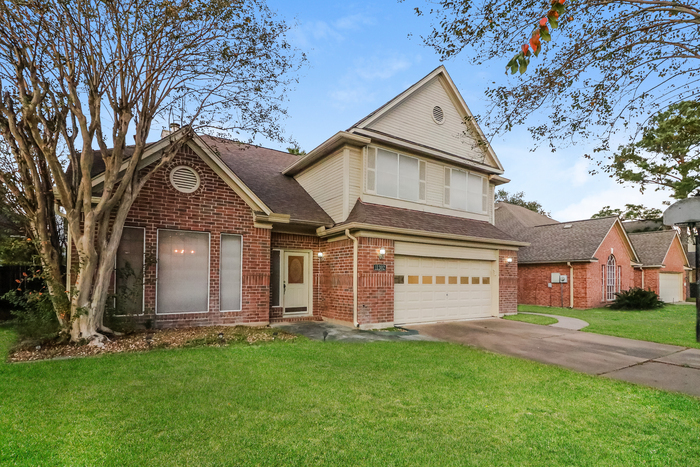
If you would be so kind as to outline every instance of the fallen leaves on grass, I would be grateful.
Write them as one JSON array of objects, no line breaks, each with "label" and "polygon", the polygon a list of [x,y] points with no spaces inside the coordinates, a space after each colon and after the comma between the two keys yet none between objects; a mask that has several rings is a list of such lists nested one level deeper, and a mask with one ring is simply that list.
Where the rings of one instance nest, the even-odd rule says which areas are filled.
[{"label": "fallen leaves on grass", "polygon": [[225,326],[178,328],[141,331],[125,335],[112,337],[104,341],[104,347],[85,345],[47,343],[41,346],[29,345],[20,345],[10,354],[8,360],[12,362],[34,361],[47,359],[80,357],[111,353],[147,351],[152,349],[209,346],[227,346],[233,344],[244,344],[249,345],[263,342],[280,341],[291,341],[298,337],[278,329],[240,326],[231,327]]}]

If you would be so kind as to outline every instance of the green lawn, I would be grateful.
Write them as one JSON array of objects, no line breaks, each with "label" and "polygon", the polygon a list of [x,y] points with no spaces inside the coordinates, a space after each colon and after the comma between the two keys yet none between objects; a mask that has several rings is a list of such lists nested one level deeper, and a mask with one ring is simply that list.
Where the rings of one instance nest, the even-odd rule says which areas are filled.
[{"label": "green lawn", "polygon": [[661,309],[645,311],[620,311],[603,308],[584,310],[573,310],[565,308],[545,307],[526,305],[519,305],[518,311],[534,312],[573,317],[581,319],[590,324],[583,331],[682,346],[700,348],[700,343],[695,342],[695,331],[696,313],[694,304],[684,305],[668,305]]},{"label": "green lawn", "polygon": [[[94,358],[0,365],[0,465],[140,466],[305,465],[607,465],[697,465],[700,459],[700,400],[450,344],[429,342],[385,342],[366,344],[303,342],[150,351],[146,353],[115,354]],[[0,346],[6,349],[12,333],[0,329]]]},{"label": "green lawn", "polygon": [[502,318],[509,320],[525,322],[533,324],[544,325],[549,325],[557,323],[558,321],[557,319],[544,316],[523,314],[518,314],[516,315],[505,316]]}]

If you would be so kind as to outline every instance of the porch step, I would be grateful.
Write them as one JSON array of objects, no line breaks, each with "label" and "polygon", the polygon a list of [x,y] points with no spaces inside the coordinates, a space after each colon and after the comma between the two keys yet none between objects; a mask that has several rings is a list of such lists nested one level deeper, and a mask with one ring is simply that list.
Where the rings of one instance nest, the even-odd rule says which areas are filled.
[{"label": "porch step", "polygon": [[312,321],[322,321],[322,318],[317,316],[304,316],[300,317],[294,317],[278,318],[274,318],[270,319],[270,323],[282,323],[284,322],[289,323],[293,322]]}]

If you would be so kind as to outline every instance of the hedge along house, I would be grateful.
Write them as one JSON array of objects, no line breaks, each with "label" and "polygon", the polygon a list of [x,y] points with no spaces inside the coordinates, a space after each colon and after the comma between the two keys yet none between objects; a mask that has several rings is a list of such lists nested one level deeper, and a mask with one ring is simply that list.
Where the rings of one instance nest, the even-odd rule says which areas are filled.
[{"label": "hedge along house", "polygon": [[[584,309],[602,306],[614,300],[616,293],[634,286],[635,276],[634,267],[642,265],[626,231],[617,217],[610,217],[561,223],[522,207],[506,203],[497,203],[495,218],[496,226],[521,240],[529,242],[530,246],[520,250],[518,268],[518,303],[545,306],[559,306]],[[566,283],[553,282],[552,274],[566,275]]]},{"label": "hedge along house", "polygon": [[[138,291],[119,308],[159,326],[222,324],[262,324],[286,320],[333,320],[367,328],[413,323],[492,317],[516,312],[518,248],[527,245],[494,227],[494,187],[509,181],[501,176],[504,170],[492,149],[476,142],[484,138],[446,70],[442,66],[349,129],[336,134],[303,157],[203,135],[193,137],[173,161],[150,180],[130,212],[117,260],[117,273],[128,266],[143,273],[143,281],[116,274],[116,289],[132,286]],[[174,131],[150,146],[142,164],[152,163],[173,139],[182,137],[182,131]],[[94,171],[94,186],[99,189],[100,169]]]},{"label": "hedge along house", "polygon": [[639,255],[642,264],[636,267],[634,273],[634,286],[655,291],[663,301],[670,303],[684,301],[686,297],[687,282],[686,271],[690,271],[690,265],[677,230],[660,230],[660,231],[628,233],[631,241]]}]

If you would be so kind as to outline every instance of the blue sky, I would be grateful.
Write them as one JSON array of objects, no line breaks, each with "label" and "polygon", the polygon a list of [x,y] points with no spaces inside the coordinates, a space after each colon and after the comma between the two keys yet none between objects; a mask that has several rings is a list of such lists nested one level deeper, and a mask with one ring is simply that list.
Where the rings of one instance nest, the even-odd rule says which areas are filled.
[{"label": "blue sky", "polygon": [[[413,11],[414,3],[409,0],[403,3],[392,0],[377,2],[343,2],[272,0],[267,4],[290,23],[295,25],[290,37],[292,43],[307,54],[309,61],[295,90],[289,96],[289,117],[285,124],[286,133],[298,141],[301,148],[309,151],[338,131],[346,129],[358,120],[401,92],[441,64],[434,51],[422,45],[420,35],[429,32],[430,18],[416,16]],[[503,187],[511,192],[524,191],[527,198],[538,200],[555,219],[563,221],[587,218],[604,206],[622,207],[627,203],[643,204],[663,209],[662,201],[669,199],[667,192],[649,190],[642,196],[637,188],[621,186],[605,175],[589,175],[587,161],[582,157],[590,148],[583,144],[553,152],[546,148],[530,152],[533,145],[525,128],[518,128],[493,140],[493,146],[512,182]],[[483,92],[489,84],[509,79],[504,73],[508,56],[487,66],[476,66],[469,63],[465,55],[443,63],[474,114],[482,112],[487,104]],[[262,145],[284,150],[281,145],[261,140]]]}]

